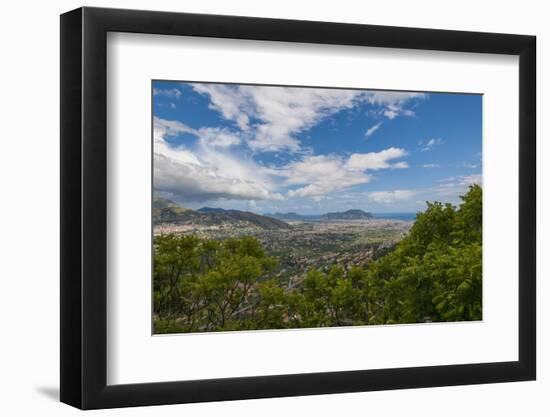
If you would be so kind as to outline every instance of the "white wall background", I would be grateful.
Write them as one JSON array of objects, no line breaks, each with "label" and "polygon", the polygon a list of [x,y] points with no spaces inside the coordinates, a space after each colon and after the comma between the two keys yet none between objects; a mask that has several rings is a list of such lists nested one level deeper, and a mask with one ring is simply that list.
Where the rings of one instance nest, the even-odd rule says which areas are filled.
[{"label": "white wall background", "polygon": [[[0,186],[3,198],[0,205],[0,320],[2,332],[0,346],[0,412],[4,415],[76,415],[78,411],[58,402],[59,277],[59,141],[59,14],[82,5],[79,1],[61,0],[53,3],[35,1],[9,2],[3,5],[0,21],[1,65],[0,114],[1,119]],[[549,83],[543,73],[549,74],[550,33],[543,2],[535,0],[511,1],[486,1],[464,0],[457,2],[395,0],[387,2],[273,0],[268,2],[249,0],[205,0],[197,1],[157,0],[89,1],[85,5],[317,20],[530,34],[538,36],[538,51],[539,223],[538,346],[539,352],[538,381],[534,382],[276,399],[98,411],[93,415],[164,416],[185,414],[196,416],[247,416],[312,415],[323,416],[344,415],[471,416],[489,415],[508,416],[518,415],[545,416],[550,414],[550,362],[547,355],[550,350],[550,302],[544,302],[550,295],[550,263],[545,258],[550,248],[550,221],[539,213],[550,211],[550,191],[543,187],[550,178],[550,164],[542,165],[550,156],[550,147],[541,139],[550,133],[548,122],[543,118],[550,93]]]}]

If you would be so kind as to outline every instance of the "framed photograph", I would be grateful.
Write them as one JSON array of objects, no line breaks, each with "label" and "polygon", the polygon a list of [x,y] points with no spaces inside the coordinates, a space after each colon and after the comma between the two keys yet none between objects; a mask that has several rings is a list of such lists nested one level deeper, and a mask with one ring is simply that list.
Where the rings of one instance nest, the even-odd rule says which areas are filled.
[{"label": "framed photograph", "polygon": [[536,336],[535,37],[529,36],[259,18],[92,8],[85,7],[61,15],[61,402],[87,409],[533,380],[536,376]]}]

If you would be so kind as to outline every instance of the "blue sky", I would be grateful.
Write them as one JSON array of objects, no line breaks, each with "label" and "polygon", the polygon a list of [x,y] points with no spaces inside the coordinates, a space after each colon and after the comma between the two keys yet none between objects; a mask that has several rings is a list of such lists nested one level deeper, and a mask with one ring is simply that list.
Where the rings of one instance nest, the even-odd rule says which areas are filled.
[{"label": "blue sky", "polygon": [[254,211],[259,213],[286,212],[313,214],[357,208],[373,212],[412,212],[424,209],[426,201],[443,201],[456,204],[470,183],[481,183],[482,121],[482,95],[369,90],[361,90],[153,81],[154,192],[191,208],[210,206]]}]

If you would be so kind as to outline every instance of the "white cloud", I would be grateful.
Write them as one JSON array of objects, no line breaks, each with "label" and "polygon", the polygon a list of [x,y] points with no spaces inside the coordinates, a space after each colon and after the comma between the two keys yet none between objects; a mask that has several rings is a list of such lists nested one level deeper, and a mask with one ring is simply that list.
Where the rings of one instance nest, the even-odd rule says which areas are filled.
[{"label": "white cloud", "polygon": [[391,163],[392,160],[404,157],[408,154],[404,149],[392,147],[379,152],[363,153],[356,153],[351,155],[346,163],[346,167],[350,170],[356,171],[373,170],[392,168],[408,168],[408,164],[404,162]]},{"label": "white cloud", "polygon": [[455,198],[466,193],[469,185],[477,184],[482,186],[482,174],[475,174],[471,175],[465,175],[453,177],[445,178],[439,181],[439,186],[434,188],[434,192],[443,199],[451,197]]},{"label": "white cloud", "polygon": [[388,105],[386,109],[383,111],[383,115],[387,117],[387,118],[391,120],[398,116],[399,114],[399,108],[395,106],[391,105]]},{"label": "white cloud", "polygon": [[385,205],[386,204],[391,204],[405,201],[409,200],[415,196],[416,192],[413,190],[394,190],[390,191],[381,191],[371,192],[367,194],[368,199],[373,203]]},{"label": "white cloud", "polygon": [[[203,129],[195,130],[181,123],[154,118],[154,187],[156,191],[171,193],[181,197],[183,201],[202,201],[219,199],[264,200],[262,199],[280,200],[284,197],[275,190],[275,185],[270,174],[252,160],[233,156],[227,149],[236,139],[226,132],[215,129]],[[174,146],[165,141],[167,136],[174,136],[181,133],[188,133],[199,137],[196,147],[193,151],[183,146]]]},{"label": "white cloud", "polygon": [[403,161],[393,163],[389,161],[403,157],[407,154],[405,150],[398,148],[390,148],[382,151],[363,154],[357,153],[345,158],[334,155],[306,156],[301,160],[288,165],[281,171],[287,178],[285,182],[289,185],[305,185],[288,192],[289,197],[309,197],[318,198],[331,192],[345,189],[357,185],[368,183],[373,178],[365,171],[392,168],[405,168],[409,166]]},{"label": "white cloud", "polygon": [[196,134],[196,130],[178,121],[172,121],[154,117],[153,124],[153,132],[155,140],[158,138],[162,139],[166,136],[176,136],[180,134],[185,133]]},{"label": "white cloud", "polygon": [[438,181],[442,187],[446,184],[471,185],[470,184],[482,184],[482,174],[473,174],[471,175],[465,175],[445,178]]},{"label": "white cloud", "polygon": [[[181,122],[154,118],[154,185],[156,191],[175,194],[185,201],[212,201],[222,199],[241,200],[243,204],[251,205],[264,200],[284,200],[283,193],[290,197],[304,197],[318,202],[330,198],[328,194],[372,181],[371,170],[408,168],[407,162],[400,160],[408,153],[403,149],[392,147],[379,152],[357,153],[348,156],[328,155],[315,155],[301,144],[298,135],[337,113],[361,103],[369,103],[379,115],[384,114],[388,118],[414,114],[406,105],[410,99],[424,98],[424,94],[352,90],[206,84],[192,84],[195,91],[208,97],[210,101],[209,107],[217,112],[225,119],[235,123],[232,127],[209,127],[193,128]],[[288,152],[300,158],[277,168],[258,163],[242,149],[243,144],[254,152]],[[193,139],[185,146],[175,146],[169,138],[189,134]],[[372,135],[384,122],[379,122],[367,130],[365,137]],[[169,94],[159,90],[154,94]]]},{"label": "white cloud", "polygon": [[253,130],[248,143],[252,149],[262,151],[272,151],[287,150],[295,153],[301,148],[295,134],[310,128],[324,118],[345,108],[351,108],[356,98],[360,96],[361,92],[354,90],[348,90],[255,86],[211,84],[192,84],[195,91],[208,96],[211,101],[210,108],[218,111],[223,117],[236,123],[239,128],[244,131]]},{"label": "white cloud", "polygon": [[175,88],[169,89],[160,89],[154,88],[153,91],[153,95],[156,96],[158,95],[167,97],[172,98],[178,99],[181,97],[182,93],[179,89]]},{"label": "white cloud", "polygon": [[238,133],[230,131],[229,129],[221,128],[211,128],[207,127],[196,129],[190,127],[178,121],[167,120],[155,117],[153,123],[154,127],[153,128],[155,140],[164,141],[165,137],[170,136],[176,136],[182,134],[189,134],[198,138],[205,144],[212,146],[225,148],[237,145],[241,143],[241,139]]},{"label": "white cloud", "polygon": [[432,150],[435,146],[443,144],[445,142],[440,138],[433,138],[421,143],[422,146],[421,151],[423,152]]},{"label": "white cloud", "polygon": [[412,98],[418,98],[423,99],[427,97],[426,93],[412,92],[390,91],[368,91],[368,101],[374,104],[391,105],[396,105],[404,103]]},{"label": "white cloud", "polygon": [[[232,155],[230,148],[241,143],[241,138],[238,133],[223,128],[208,128],[194,129],[180,122],[154,118],[155,187],[157,191],[169,192],[192,201],[204,201],[219,198],[226,198],[248,200],[279,200],[283,198],[280,188],[299,186],[286,192],[289,197],[309,197],[317,201],[326,197],[329,193],[369,182],[372,177],[366,171],[394,168],[408,168],[406,161],[394,161],[407,155],[406,150],[392,147],[378,152],[352,154],[348,157],[333,155],[304,155],[300,159],[279,167],[268,167],[260,165],[250,158]],[[175,146],[167,142],[166,137],[188,134],[198,138],[193,149],[183,146]]]},{"label": "white cloud", "polygon": [[412,99],[424,99],[428,96],[424,93],[408,92],[375,91],[369,94],[367,98],[369,103],[382,106],[382,110],[379,112],[387,118],[391,120],[400,115],[409,116],[414,116],[415,112],[410,109],[405,108],[406,102]]},{"label": "white cloud", "polygon": [[380,127],[382,124],[382,122],[380,122],[367,129],[367,130],[365,133],[365,137],[367,138],[374,134]]},{"label": "white cloud", "polygon": [[197,92],[209,96],[211,102],[208,107],[219,112],[220,112],[225,119],[235,121],[242,130],[247,130],[249,127],[249,119],[246,113],[252,111],[251,103],[248,97],[240,91],[240,86],[234,85],[222,84],[196,83],[191,86]]},{"label": "white cloud", "polygon": [[155,151],[154,160],[154,172],[155,190],[179,195],[185,201],[203,201],[223,198],[248,200],[253,199],[282,199],[282,195],[270,191],[269,185],[251,176],[243,177],[216,167],[205,161],[198,159],[199,163],[184,163]]},{"label": "white cloud", "polygon": [[434,163],[430,163],[426,164],[423,164],[422,167],[425,168],[439,168],[440,166],[440,164]]},{"label": "white cloud", "polygon": [[426,96],[421,93],[409,93],[357,90],[305,88],[270,86],[254,86],[198,83],[191,85],[195,91],[209,97],[211,109],[218,111],[226,119],[232,121],[244,132],[249,132],[248,146],[257,151],[285,151],[296,152],[301,151],[301,144],[295,135],[310,128],[326,118],[342,110],[351,108],[362,101],[381,107],[380,113],[391,119],[401,114],[408,115],[414,114],[412,110],[404,108],[405,103],[412,98],[422,98]]},{"label": "white cloud", "polygon": [[233,146],[239,145],[241,143],[241,139],[238,134],[232,132],[227,129],[219,128],[202,128],[197,131],[196,137],[197,136],[203,141],[207,144],[214,147],[227,148]]},{"label": "white cloud", "polygon": [[302,187],[288,191],[289,197],[319,197],[336,190],[342,189],[356,185],[367,183],[371,180],[370,176],[360,171],[352,170],[346,168],[346,162],[343,158],[333,155],[322,155],[318,156],[308,156],[297,162],[292,163],[286,166],[282,173],[287,177],[286,184],[291,185],[298,185],[307,184]]},{"label": "white cloud", "polygon": [[464,185],[470,185],[474,184],[481,185],[482,183],[482,174],[474,174],[472,175],[460,176],[456,178],[459,184]]}]

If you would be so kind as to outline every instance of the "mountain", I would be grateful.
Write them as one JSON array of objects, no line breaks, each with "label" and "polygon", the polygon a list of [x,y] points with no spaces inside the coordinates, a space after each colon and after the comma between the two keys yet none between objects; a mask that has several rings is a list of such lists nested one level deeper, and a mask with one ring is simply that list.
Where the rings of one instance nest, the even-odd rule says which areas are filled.
[{"label": "mountain", "polygon": [[165,199],[159,199],[155,198],[153,201],[153,223],[156,225],[164,223],[169,223],[182,225],[187,224],[200,226],[231,225],[237,227],[248,227],[253,226],[265,229],[289,229],[291,226],[280,220],[260,215],[250,212],[235,210],[226,210],[219,208],[204,207],[197,210],[193,210],[182,207],[172,201]]},{"label": "mountain", "polygon": [[196,211],[203,213],[227,213],[233,211],[231,210],[226,210],[221,208],[203,207],[199,209]]},{"label": "mountain", "polygon": [[267,216],[281,220],[292,221],[315,221],[338,220],[362,220],[375,218],[372,214],[359,209],[353,209],[343,212],[335,212],[318,215],[301,215],[294,212],[282,213],[278,212],[273,214],[265,214]]},{"label": "mountain", "polygon": [[268,214],[264,215],[266,216],[281,220],[302,221],[308,220],[309,219],[305,216],[300,215],[294,212],[283,213],[277,212],[273,214]]},{"label": "mountain", "polygon": [[171,200],[159,197],[154,197],[152,205],[152,215],[154,224],[165,223],[171,223],[176,222],[179,218],[192,210],[186,208],[179,205]]},{"label": "mountain", "polygon": [[155,197],[154,196],[152,205],[153,209],[175,208],[184,208],[182,207],[176,203],[168,199],[161,197]]},{"label": "mountain", "polygon": [[236,222],[242,222],[266,229],[290,228],[289,224],[277,219],[256,214],[248,211],[232,210],[227,210],[219,208],[204,207],[197,210],[196,212],[202,216],[203,216],[203,220],[210,224],[216,224]]},{"label": "mountain", "polygon": [[355,220],[372,219],[373,215],[372,214],[359,209],[351,209],[344,212],[337,212],[327,213],[320,216],[321,220]]}]

